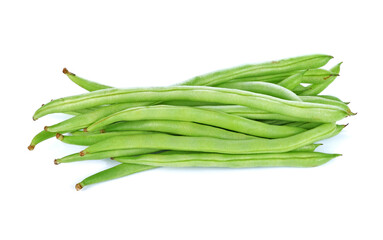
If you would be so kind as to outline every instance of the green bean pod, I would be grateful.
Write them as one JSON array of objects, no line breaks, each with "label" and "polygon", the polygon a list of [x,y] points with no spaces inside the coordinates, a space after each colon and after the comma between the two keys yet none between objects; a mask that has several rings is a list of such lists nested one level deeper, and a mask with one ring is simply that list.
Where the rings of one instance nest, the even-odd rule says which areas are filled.
[{"label": "green bean pod", "polygon": [[[318,84],[314,84],[308,89],[299,94],[299,95],[304,96],[312,96],[316,95],[320,93],[326,88],[336,79],[338,75],[334,75],[336,76],[332,76],[325,81],[324,83]],[[340,65],[341,67],[342,62],[332,68],[329,70],[335,74],[339,74],[340,70]]]},{"label": "green bean pod", "polygon": [[331,105],[336,106],[343,109],[348,112],[351,112],[350,108],[345,104],[345,103],[329,99],[321,97],[315,96],[300,96],[301,100],[305,102],[318,103]]},{"label": "green bean pod", "polygon": [[114,137],[104,141],[102,141],[92,145],[80,152],[80,155],[84,155],[90,153],[119,149],[146,148],[164,150],[196,151],[203,152],[215,152],[231,154],[271,153],[272,152],[287,152],[306,145],[326,138],[332,135],[338,129],[335,123],[325,123],[315,128],[289,137],[274,139],[255,138],[243,140],[237,140],[219,139],[208,137],[196,137],[174,136],[163,134],[137,135]]},{"label": "green bean pod", "polygon": [[[268,95],[287,100],[296,101],[301,101],[301,100],[295,93],[284,87],[280,86],[276,84],[264,82],[232,82],[230,83],[225,83],[217,85],[216,87],[224,88],[237,89],[242,90]],[[303,73],[299,73],[301,77]]]},{"label": "green bean pod", "polygon": [[85,146],[89,146],[98,142],[109,139],[109,138],[117,136],[122,136],[138,134],[151,134],[151,132],[139,131],[122,131],[118,132],[100,133],[83,134],[81,135],[71,136],[65,136],[61,134],[56,134],[56,138],[65,143],[70,144]]},{"label": "green bean pod", "polygon": [[71,81],[72,81],[79,86],[88,91],[94,91],[103,89],[112,88],[112,87],[106,85],[100,84],[96,82],[90,81],[83,78],[79,77],[74,74],[70,72],[65,68],[64,67],[63,72]]},{"label": "green bean pod", "polygon": [[[298,86],[299,86],[302,81],[303,77],[306,72],[307,71],[305,71],[293,75],[289,77],[278,83],[280,86],[289,90],[292,90]],[[295,92],[294,94],[296,95]]]},{"label": "green bean pod", "polygon": [[274,74],[262,76],[255,76],[241,77],[226,81],[228,82],[226,83],[239,82],[250,82],[254,81],[259,82],[264,82],[277,83],[290,76],[301,71],[302,70],[296,70],[298,71],[293,71],[284,73]]},{"label": "green bean pod", "polygon": [[303,76],[301,82],[304,83],[318,84],[323,83],[328,79],[333,76],[338,76],[339,74],[334,73],[328,70],[322,69],[309,69]]},{"label": "green bean pod", "polygon": [[330,95],[317,95],[317,97],[325,98],[328,99],[340,102],[346,104],[346,105],[350,103],[349,102],[345,102],[340,99],[337,97]]},{"label": "green bean pod", "polygon": [[45,127],[45,130],[51,132],[69,132],[76,131],[79,129],[85,128],[96,121],[111,114],[131,107],[142,106],[150,103],[146,102],[137,102],[133,103],[125,103],[115,104],[107,106],[104,106],[90,112],[79,115],[63,121],[58,123],[54,125]]},{"label": "green bean pod", "polygon": [[132,108],[124,110],[108,116],[94,123],[87,128],[90,131],[99,130],[106,126],[117,122],[124,121],[149,120],[171,120],[195,122],[222,128],[259,137],[273,138],[277,138],[289,136],[305,131],[299,128],[293,127],[275,126],[266,124],[252,120],[218,111],[214,111],[198,108],[179,106],[155,105],[157,106],[148,106]]},{"label": "green bean pod", "polygon": [[55,136],[57,134],[54,132],[48,132],[43,130],[36,135],[35,136],[31,141],[30,146],[29,144],[28,148],[31,152],[35,147],[35,146],[43,141],[44,141]]},{"label": "green bean pod", "polygon": [[102,131],[106,133],[110,132],[119,131],[148,131],[168,133],[172,134],[188,136],[200,136],[213,137],[225,139],[247,139],[253,137],[251,136],[218,128],[206,125],[204,125],[192,122],[181,121],[167,120],[138,120],[140,121],[119,122],[109,125],[105,126]]},{"label": "green bean pod", "polygon": [[157,167],[152,166],[135,164],[120,164],[108,169],[107,169],[103,171],[86,178],[79,183],[75,186],[76,190],[80,190],[85,186],[93,184],[110,180],[119,178],[130,175],[136,173],[152,169]]},{"label": "green bean pod", "polygon": [[213,86],[234,79],[244,77],[262,76],[289,72],[297,70],[302,70],[306,69],[317,68],[325,65],[332,58],[332,56],[316,54],[317,55],[311,55],[292,58],[260,64],[250,65],[245,65],[233,68],[223,70],[207,74],[193,78],[183,83],[183,85]]},{"label": "green bean pod", "polygon": [[214,167],[237,168],[270,167],[315,167],[323,164],[336,157],[340,156],[340,154],[329,154],[317,152],[299,152],[277,153],[254,154],[238,155],[210,153],[194,153],[186,152],[184,153],[179,153],[165,154],[161,153],[155,154],[147,154],[136,156],[117,157],[113,159],[122,163],[136,164],[140,164],[161,167]]},{"label": "green bean pod", "polygon": [[303,146],[293,150],[293,152],[314,152],[316,149],[317,148],[322,145],[324,144],[309,144],[304,146]]},{"label": "green bean pod", "polygon": [[324,122],[334,122],[350,115],[342,109],[329,105],[291,101],[281,99],[266,95],[231,89],[194,86],[176,86],[178,87],[135,89],[107,89],[59,99],[50,102],[40,108],[35,112],[34,119],[38,118],[51,113],[72,111],[74,110],[109,104],[129,102],[145,102],[177,100],[181,100],[209,102],[214,102],[218,104],[231,104],[245,106],[256,109],[298,118],[307,119],[307,121]]},{"label": "green bean pod", "polygon": [[105,151],[101,152],[93,153],[86,154],[85,156],[80,156],[80,154],[78,153],[71,154],[64,157],[55,159],[54,162],[57,165],[61,163],[65,163],[81,161],[90,160],[97,160],[101,159],[112,158],[122,156],[130,156],[144,154],[157,152],[160,150],[152,149],[127,149],[119,150],[121,149],[117,150]]},{"label": "green bean pod", "polygon": [[311,129],[316,127],[320,125],[320,123],[310,122],[292,122],[284,124],[281,125],[289,126],[293,126],[302,128],[307,129]]}]

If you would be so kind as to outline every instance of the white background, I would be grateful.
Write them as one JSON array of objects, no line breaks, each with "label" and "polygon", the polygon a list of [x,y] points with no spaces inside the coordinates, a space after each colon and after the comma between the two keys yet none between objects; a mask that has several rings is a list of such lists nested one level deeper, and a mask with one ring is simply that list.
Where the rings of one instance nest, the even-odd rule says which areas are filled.
[{"label": "white background", "polygon": [[[2,1],[0,5],[1,134],[0,199],[0,239],[7,239],[383,239],[383,209],[382,205],[383,161],[381,154],[382,118],[382,17],[380,1],[189,1],[141,1],[137,3],[121,1]],[[248,63],[262,62],[313,53],[331,54],[335,57],[327,67],[344,60],[340,77],[325,92],[351,102],[350,107],[359,114],[341,122],[350,124],[339,136],[327,141],[320,151],[342,153],[342,156],[320,167],[309,169],[280,168],[276,169],[157,169],[89,187],[79,192],[74,191],[74,184],[94,173],[115,165],[108,161],[91,161],[53,166],[53,159],[82,149],[61,143],[54,139],[44,142],[31,152],[26,149],[32,137],[46,125],[50,125],[64,118],[60,115],[49,115],[35,122],[31,118],[37,108],[51,99],[85,92],[68,80],[61,72],[63,66],[82,77],[117,87],[166,86],[206,72]]]}]

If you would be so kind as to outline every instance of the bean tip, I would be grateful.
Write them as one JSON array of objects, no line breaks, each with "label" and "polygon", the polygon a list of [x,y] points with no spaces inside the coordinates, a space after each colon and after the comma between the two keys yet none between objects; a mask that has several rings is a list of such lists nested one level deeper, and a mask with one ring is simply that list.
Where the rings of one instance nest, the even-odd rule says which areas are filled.
[{"label": "bean tip", "polygon": [[69,71],[67,68],[63,68],[62,72],[67,75],[69,75],[67,74],[75,76],[75,74],[70,72]]},{"label": "bean tip", "polygon": [[59,165],[60,163],[61,162],[57,159],[55,159],[54,162],[55,165]]},{"label": "bean tip", "polygon": [[78,191],[82,189],[83,187],[84,186],[80,183],[78,183],[75,185],[75,189]]},{"label": "bean tip", "polygon": [[34,151],[35,146],[33,145],[29,145],[28,148],[28,150],[32,151],[33,149]]},{"label": "bean tip", "polygon": [[112,160],[114,160],[114,157],[109,158]]},{"label": "bean tip", "polygon": [[101,133],[105,133],[105,129],[101,129],[100,132]]},{"label": "bean tip", "polygon": [[45,131],[48,131],[48,128],[50,127],[46,126],[44,128]]},{"label": "bean tip", "polygon": [[86,153],[84,149],[82,152],[81,150],[80,154],[79,152],[80,156],[84,156]]},{"label": "bean tip", "polygon": [[88,132],[87,128],[84,128],[83,130],[84,132]]},{"label": "bean tip", "polygon": [[348,126],[350,124],[348,123],[346,124],[344,124],[343,127],[344,128]]},{"label": "bean tip", "polygon": [[58,133],[56,133],[56,138],[61,141],[63,140],[64,136],[62,134]]}]

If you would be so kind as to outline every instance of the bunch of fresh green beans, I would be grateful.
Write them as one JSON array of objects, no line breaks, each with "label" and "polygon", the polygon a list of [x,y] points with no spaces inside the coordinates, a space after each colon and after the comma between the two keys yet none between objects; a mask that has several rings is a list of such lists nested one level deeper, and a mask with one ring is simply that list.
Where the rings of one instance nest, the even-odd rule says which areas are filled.
[{"label": "bunch of fresh green beans", "polygon": [[346,125],[336,125],[337,121],[354,114],[350,111],[347,103],[334,96],[318,95],[334,81],[339,74],[341,62],[329,70],[321,69],[333,57],[326,55],[315,54],[259,64],[245,65],[199,76],[175,86],[150,88],[120,89],[93,82],[77,76],[66,69],[62,70],[72,81],[90,93],[66,97],[54,100],[40,107],[33,116],[34,120],[52,113],[66,113],[74,116],[51,126],[47,126],[33,138],[28,150],[33,150],[38,143],[55,136],[64,143],[87,146],[83,151],[54,160],[55,164],[79,161],[110,158],[120,164],[86,178],[75,186],[77,190],[89,185],[121,177],[159,167],[220,167],[237,168],[260,167],[313,167],[323,164],[340,154],[314,152],[319,145],[315,142],[337,135]]}]

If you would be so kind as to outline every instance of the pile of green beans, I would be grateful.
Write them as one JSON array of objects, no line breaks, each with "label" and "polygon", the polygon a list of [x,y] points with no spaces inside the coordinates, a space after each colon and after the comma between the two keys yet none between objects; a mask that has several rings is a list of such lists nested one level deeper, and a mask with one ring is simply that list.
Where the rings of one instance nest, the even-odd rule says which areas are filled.
[{"label": "pile of green beans", "polygon": [[347,125],[340,125],[336,122],[353,114],[347,103],[334,96],[320,95],[339,75],[341,62],[328,70],[322,68],[333,56],[316,54],[257,64],[250,64],[218,71],[199,76],[174,86],[130,89],[120,89],[87,80],[76,75],[64,68],[63,72],[71,81],[90,92],[82,94],[56,99],[40,107],[33,116],[34,120],[53,113],[72,114],[71,118],[46,127],[33,138],[28,149],[33,150],[37,144],[54,137],[64,143],[84,146],[83,151],[53,160],[56,164],[88,160],[109,159],[119,164],[88,177],[76,185],[77,191],[88,185],[126,176],[159,167],[215,167],[238,168],[261,167],[312,167],[321,165],[341,154],[315,152],[316,148],[321,145],[318,141],[336,136]]}]

